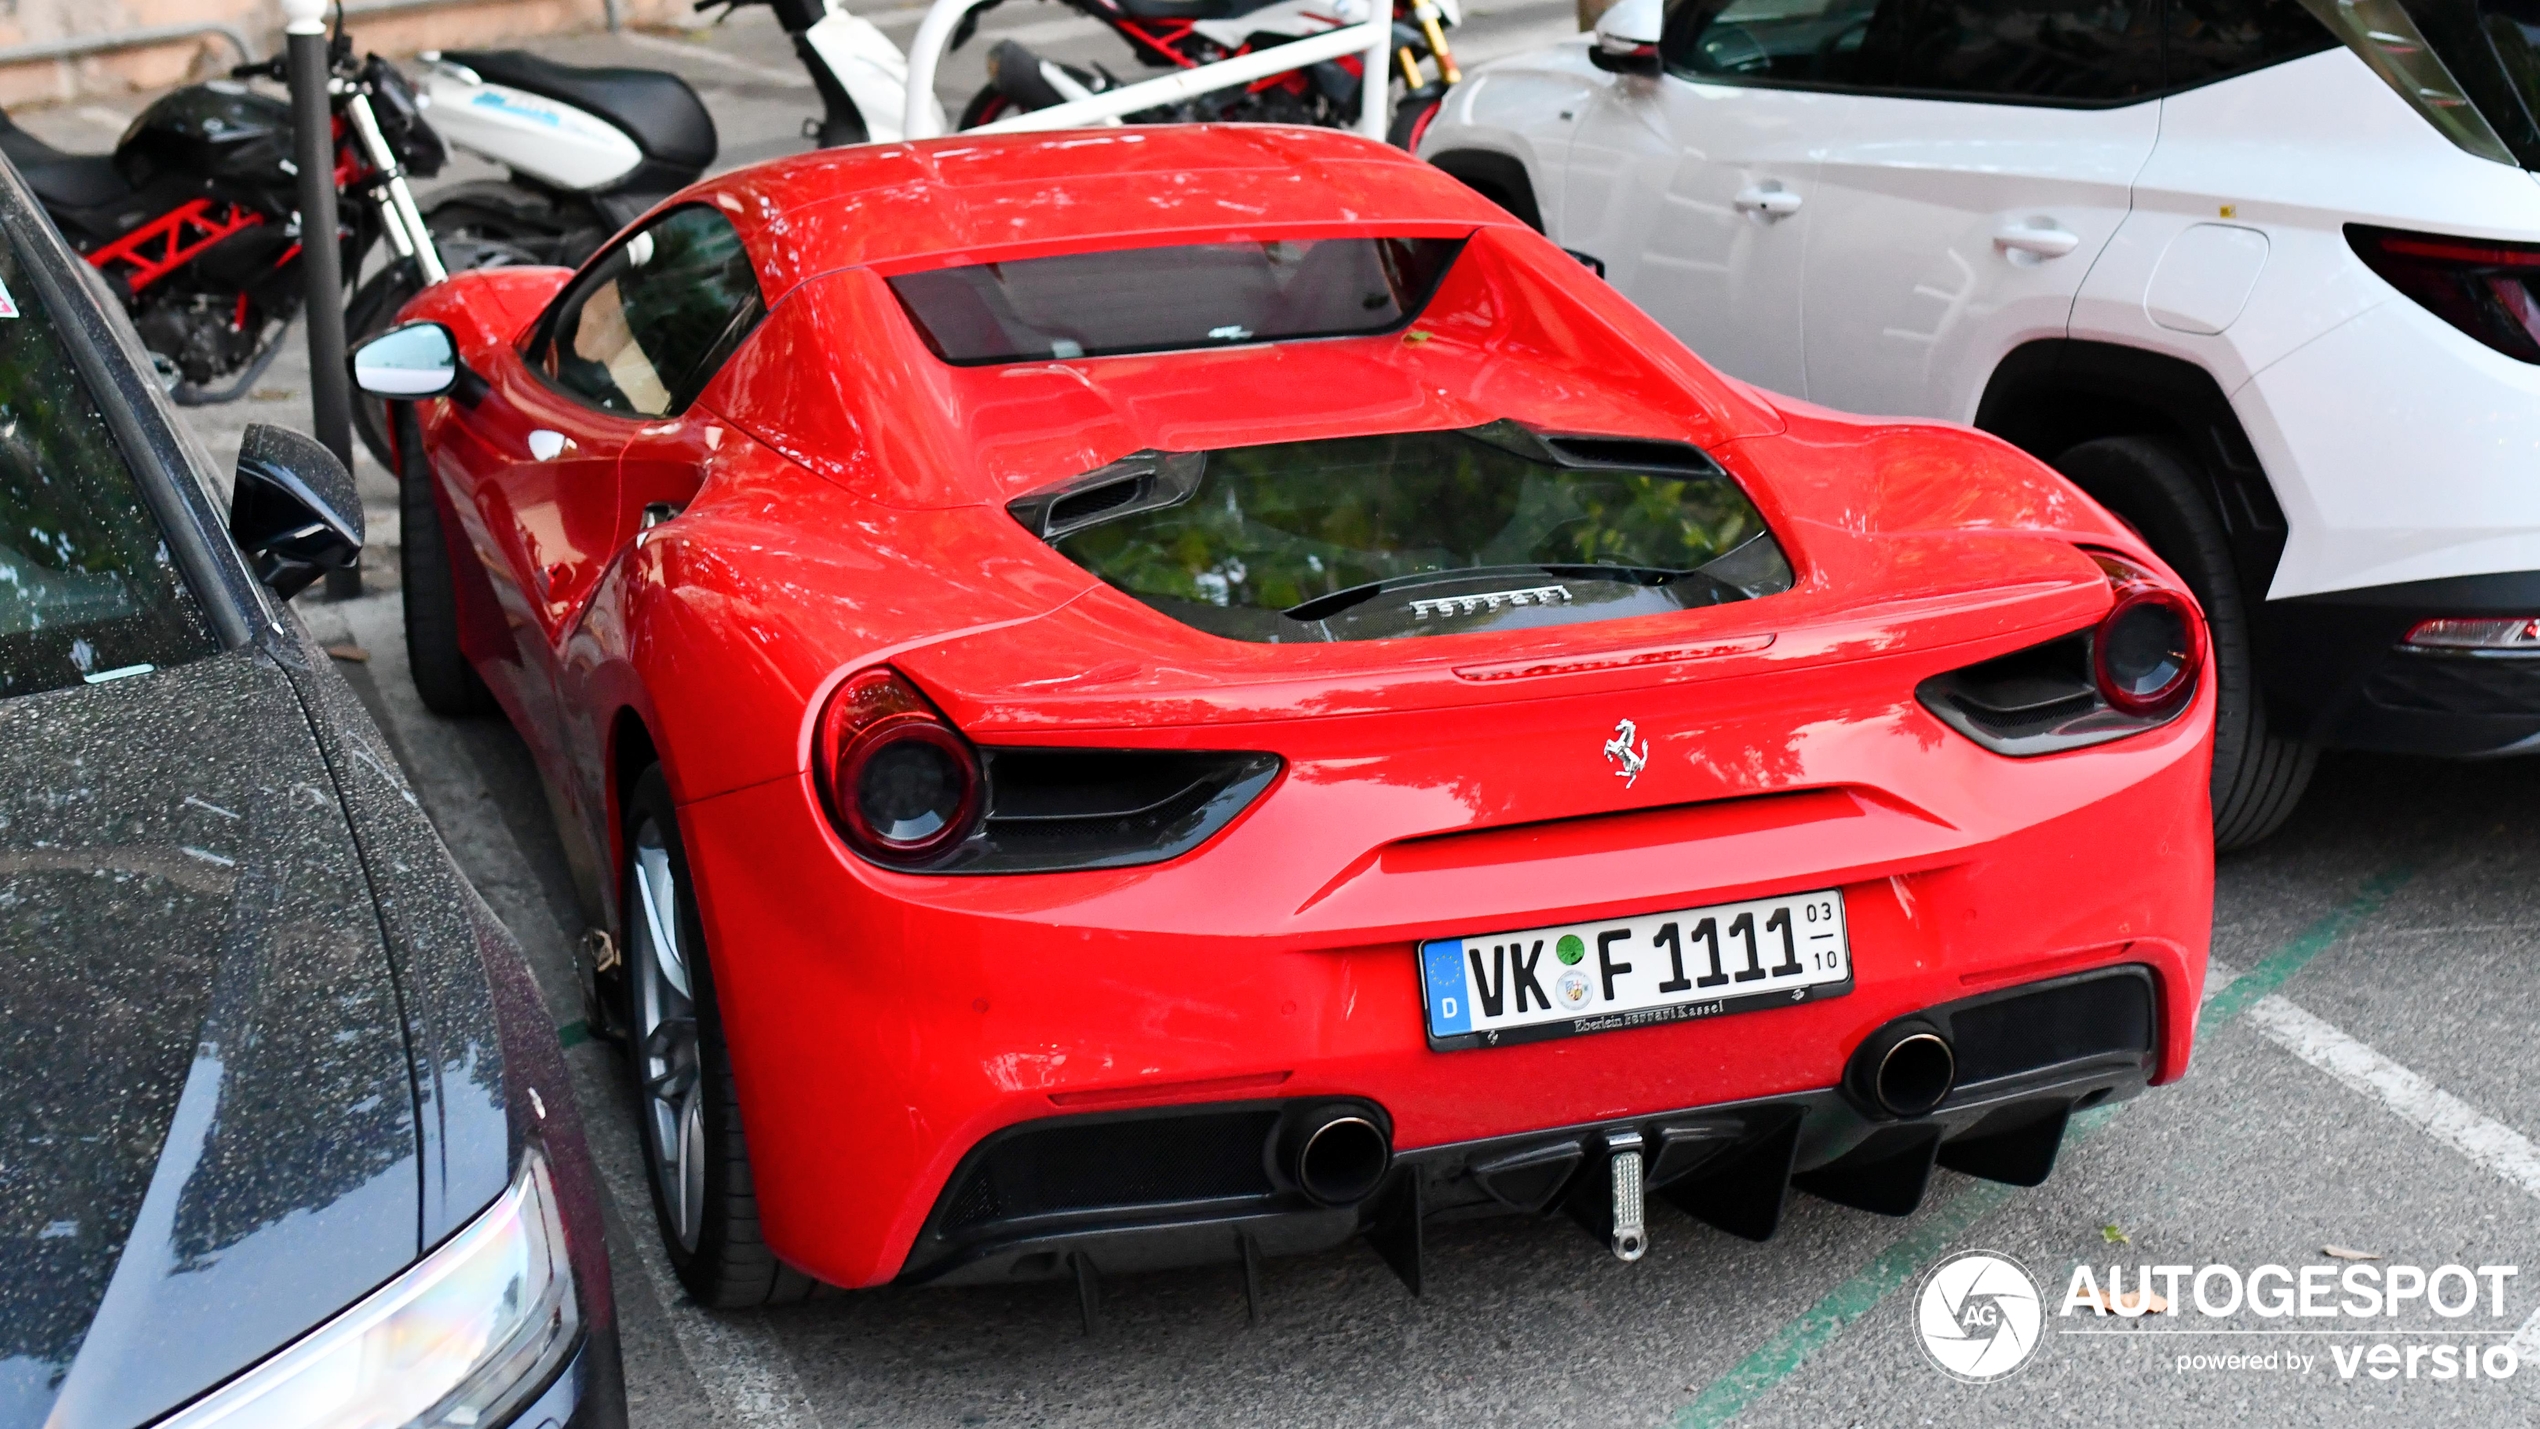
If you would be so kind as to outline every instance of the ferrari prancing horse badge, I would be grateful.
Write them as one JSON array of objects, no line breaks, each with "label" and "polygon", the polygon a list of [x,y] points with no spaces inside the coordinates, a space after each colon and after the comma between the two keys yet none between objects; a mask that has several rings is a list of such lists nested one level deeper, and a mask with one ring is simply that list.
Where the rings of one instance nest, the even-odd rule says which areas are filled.
[{"label": "ferrari prancing horse badge", "polygon": [[1627,718],[1618,721],[1614,736],[1606,741],[1603,747],[1604,758],[1619,763],[1614,775],[1625,779],[1628,788],[1636,784],[1637,777],[1647,763],[1648,749],[1646,740],[1638,737],[1634,721]]}]

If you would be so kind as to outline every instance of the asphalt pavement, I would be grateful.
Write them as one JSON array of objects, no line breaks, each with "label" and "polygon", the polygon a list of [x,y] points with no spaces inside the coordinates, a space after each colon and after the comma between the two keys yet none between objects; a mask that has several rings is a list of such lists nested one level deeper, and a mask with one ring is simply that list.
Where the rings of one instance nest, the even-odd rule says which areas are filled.
[{"label": "asphalt pavement", "polygon": [[[1100,1334],[1081,1333],[1072,1287],[838,1292],[781,1313],[709,1314],[684,1301],[655,1247],[621,1061],[583,1034],[569,951],[582,926],[532,763],[506,725],[429,716],[414,698],[399,634],[392,488],[364,464],[373,530],[370,596],[299,603],[381,723],[454,854],[527,949],[569,1043],[607,1182],[634,1423],[640,1428],[890,1425],[1851,1425],[2540,1424],[2540,868],[2540,760],[2458,765],[2332,754],[2289,829],[2219,868],[2212,990],[2186,1081],[2078,1120],[2052,1181],[2024,1191],[1939,1172],[1921,1211],[1897,1221],[1798,1196],[1778,1239],[1755,1246],[1655,1207],[1649,1256],[1625,1266],[1566,1222],[1492,1221],[1431,1228],[1428,1296],[1414,1300],[1365,1246],[1266,1265],[1264,1320],[1252,1326],[1232,1268],[1158,1274],[1111,1283]],[[2075,1266],[2097,1279],[2151,1265],[2283,1271],[2504,1266],[2458,1317],[2418,1300],[2379,1318],[2174,1314],[2132,1318],[2061,1312]],[[675,68],[708,98],[731,164],[797,151],[815,101],[783,38],[760,10],[695,38],[648,34],[542,42],[554,58]],[[1970,1250],[2024,1266],[2040,1294],[2035,1346],[2015,1374],[1981,1386],[1947,1377],[1927,1352],[1918,1314],[1932,1269]],[[1473,60],[1553,41],[1571,29],[1567,2],[1476,6],[1458,49]],[[226,458],[249,419],[306,425],[306,364],[294,355],[248,401],[195,414],[206,439]],[[1121,63],[1116,44],[1056,6],[1010,4],[982,26],[1063,58]],[[103,149],[134,105],[55,110],[27,122],[60,144]],[[976,41],[946,68],[943,97],[956,107],[981,81]],[[2435,1346],[2473,1349],[2487,1372],[2443,1375]],[[874,13],[904,44],[919,10]]]}]

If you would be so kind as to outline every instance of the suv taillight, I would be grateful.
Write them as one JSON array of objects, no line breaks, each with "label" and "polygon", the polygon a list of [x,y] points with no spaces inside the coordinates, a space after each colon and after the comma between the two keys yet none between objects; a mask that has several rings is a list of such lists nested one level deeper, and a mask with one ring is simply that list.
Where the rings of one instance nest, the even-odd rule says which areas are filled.
[{"label": "suv taillight", "polygon": [[2350,224],[2345,230],[2351,248],[2377,274],[2414,301],[2481,343],[2520,361],[2540,364],[2540,297],[2533,286],[2540,283],[2540,245],[2416,233]]}]

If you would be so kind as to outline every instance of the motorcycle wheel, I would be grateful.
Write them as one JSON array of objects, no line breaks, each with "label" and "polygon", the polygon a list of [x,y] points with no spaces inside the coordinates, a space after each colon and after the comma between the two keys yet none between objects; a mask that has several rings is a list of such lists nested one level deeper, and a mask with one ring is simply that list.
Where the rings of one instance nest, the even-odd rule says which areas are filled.
[{"label": "motorcycle wheel", "polygon": [[981,88],[964,107],[955,126],[957,130],[969,130],[1003,117],[1013,112],[1013,102],[992,84]]},{"label": "motorcycle wheel", "polygon": [[1446,86],[1433,84],[1403,95],[1397,102],[1388,128],[1387,139],[1389,144],[1415,154],[1421,139],[1441,108]]},{"label": "motorcycle wheel", "polygon": [[518,261],[577,267],[611,236],[617,226],[586,206],[566,205],[508,184],[469,185],[439,197],[424,210],[425,222],[439,244],[465,241],[493,245],[518,255]]},{"label": "motorcycle wheel", "polygon": [[[425,287],[418,266],[410,259],[395,259],[361,285],[347,305],[345,324],[348,350],[391,326],[400,310]],[[436,234],[436,243],[446,268],[452,273],[534,261],[530,255],[506,242]],[[353,426],[362,443],[383,468],[395,471],[385,403],[357,391],[352,394]]]}]

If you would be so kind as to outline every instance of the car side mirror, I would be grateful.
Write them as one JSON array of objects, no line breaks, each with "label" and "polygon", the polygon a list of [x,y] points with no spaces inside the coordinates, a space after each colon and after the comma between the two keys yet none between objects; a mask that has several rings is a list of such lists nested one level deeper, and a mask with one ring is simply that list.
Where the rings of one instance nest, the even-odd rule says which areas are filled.
[{"label": "car side mirror", "polygon": [[414,322],[391,328],[361,343],[350,353],[354,384],[368,396],[388,400],[423,400],[448,394],[461,384],[463,369],[454,338],[448,327],[436,322]]},{"label": "car side mirror", "polygon": [[1665,17],[1663,0],[1617,0],[1597,21],[1589,54],[1590,60],[1598,69],[1613,73],[1655,78],[1662,74],[1660,43]]},{"label": "car side mirror", "polygon": [[358,560],[365,538],[364,517],[352,476],[332,452],[307,436],[260,422],[247,427],[238,458],[229,519],[231,537],[249,558],[256,578],[283,599],[289,599],[329,570],[350,569]]}]

